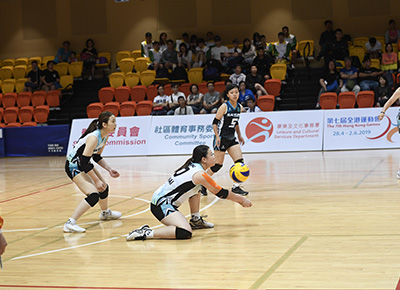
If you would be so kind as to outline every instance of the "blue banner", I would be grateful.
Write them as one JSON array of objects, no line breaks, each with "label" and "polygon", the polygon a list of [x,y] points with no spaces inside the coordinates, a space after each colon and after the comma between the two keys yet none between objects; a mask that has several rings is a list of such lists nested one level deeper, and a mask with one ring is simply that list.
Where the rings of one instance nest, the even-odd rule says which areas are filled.
[{"label": "blue banner", "polygon": [[25,127],[13,128],[7,128],[3,129],[3,136],[5,151],[5,156],[19,156],[23,157],[30,156],[66,156],[69,136],[69,125],[53,125],[51,126]]},{"label": "blue banner", "polygon": [[4,142],[3,131],[4,130],[0,128],[0,157],[5,157]]}]

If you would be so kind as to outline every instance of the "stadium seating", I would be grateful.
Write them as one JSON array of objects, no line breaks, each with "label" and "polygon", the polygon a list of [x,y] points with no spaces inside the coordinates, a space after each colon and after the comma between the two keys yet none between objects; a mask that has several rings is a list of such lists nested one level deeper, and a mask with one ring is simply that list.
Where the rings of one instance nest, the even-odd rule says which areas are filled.
[{"label": "stadium seating", "polygon": [[37,106],[41,106],[45,104],[46,96],[47,95],[46,91],[37,91],[32,94],[31,103],[32,101],[32,106],[37,107]]},{"label": "stadium seating", "polygon": [[114,98],[115,90],[113,87],[104,87],[99,90],[98,95],[100,102],[104,104],[110,102],[112,102]]},{"label": "stadium seating", "polygon": [[115,101],[120,103],[128,101],[130,97],[131,93],[131,88],[127,86],[120,86],[122,87],[117,87],[115,90]]},{"label": "stadium seating", "polygon": [[66,62],[61,62],[63,63],[59,63],[55,65],[54,70],[56,70],[58,73],[61,79],[62,76],[66,76],[68,73],[70,64]]},{"label": "stadium seating", "polygon": [[132,72],[135,64],[135,60],[132,58],[124,58],[120,60],[119,65],[121,72],[125,73]]},{"label": "stadium seating", "polygon": [[148,86],[152,84],[155,80],[156,76],[156,72],[153,70],[144,70],[146,71],[142,71],[140,75],[140,80],[141,84],[147,87]]},{"label": "stadium seating", "polygon": [[132,87],[131,92],[131,96],[133,101],[138,102],[145,100],[146,92],[146,86],[140,85]]},{"label": "stadium seating", "polygon": [[136,86],[139,83],[140,79],[140,75],[137,73],[129,72],[127,73],[126,73],[124,77],[125,83],[127,86],[132,87]]},{"label": "stadium seating", "polygon": [[83,66],[83,62],[81,61],[77,61],[79,62],[72,62],[69,66],[69,74],[74,78],[80,78],[82,76]]},{"label": "stadium seating", "polygon": [[47,121],[48,116],[49,112],[49,106],[41,105],[34,108],[34,118],[36,123],[46,123]]},{"label": "stadium seating", "polygon": [[101,103],[92,103],[87,106],[87,112],[88,118],[97,118],[103,110],[103,104]]},{"label": "stadium seating", "polygon": [[30,122],[32,121],[33,114],[34,108],[31,106],[23,106],[25,107],[21,107],[18,112],[18,116],[19,120],[21,123]]},{"label": "stadium seating", "polygon": [[150,115],[152,111],[153,105],[154,104],[150,101],[146,100],[145,101],[141,101],[137,103],[136,112],[138,116],[143,116]]},{"label": "stadium seating", "polygon": [[257,103],[258,107],[263,111],[273,111],[275,103],[275,97],[271,95],[263,95],[258,98]]},{"label": "stadium seating", "polygon": [[201,83],[203,80],[203,68],[191,68],[188,72],[188,78],[190,83],[197,84]]},{"label": "stadium seating", "polygon": [[58,90],[54,90],[47,92],[46,97],[46,102],[49,107],[59,107],[60,105],[60,100],[61,96],[60,95],[60,91]]},{"label": "stadium seating", "polygon": [[357,96],[357,104],[359,108],[369,108],[374,106],[375,99],[375,95],[373,91],[360,91]]},{"label": "stadium seating", "polygon": [[322,93],[320,97],[320,101],[319,101],[321,109],[335,109],[337,104],[337,101],[338,97],[336,93],[332,92],[325,92],[327,93]]},{"label": "stadium seating", "polygon": [[112,73],[109,77],[110,86],[114,88],[120,87],[123,86],[124,82],[124,74],[120,72],[114,72],[116,73]]},{"label": "stadium seating", "polygon": [[1,88],[3,93],[10,93],[14,92],[16,81],[15,79],[6,79],[2,81],[2,83]]},{"label": "stadium seating", "polygon": [[60,77],[60,85],[61,85],[63,90],[72,89],[73,81],[73,76],[71,75],[65,75]]},{"label": "stadium seating", "polygon": [[15,85],[15,89],[17,93],[20,93],[24,91],[25,83],[29,80],[26,78],[21,78],[17,80]]},{"label": "stadium seating", "polygon": [[275,96],[275,97],[280,95],[281,87],[281,80],[277,79],[269,79],[264,82],[264,87],[268,94],[271,95]]},{"label": "stadium seating", "polygon": [[9,107],[4,110],[3,117],[6,124],[11,123],[17,122],[18,114],[19,109],[16,107]]},{"label": "stadium seating", "polygon": [[14,107],[16,103],[17,95],[17,93],[4,93],[2,97],[2,103],[4,108]]},{"label": "stadium seating", "polygon": [[107,111],[111,112],[114,116],[118,116],[120,107],[120,103],[116,102],[108,102],[110,103],[106,103],[103,108],[103,111]]},{"label": "stadium seating", "polygon": [[338,97],[338,102],[340,109],[353,108],[354,108],[356,101],[356,97],[354,92],[341,92]]},{"label": "stadium seating", "polygon": [[128,101],[121,103],[120,108],[120,115],[123,116],[133,116],[135,115],[136,107],[136,102],[132,101]]},{"label": "stadium seating", "polygon": [[149,63],[148,59],[143,57],[140,57],[135,59],[135,67],[136,71],[140,73],[146,70],[147,70]]},{"label": "stadium seating", "polygon": [[158,95],[157,86],[155,85],[151,85],[146,88],[146,92],[147,98],[148,100],[153,101],[156,96]]},{"label": "stadium seating", "polygon": [[32,93],[30,92],[22,92],[17,95],[17,103],[18,107],[22,107],[29,106],[31,102]]},{"label": "stadium seating", "polygon": [[271,64],[270,70],[271,78],[273,79],[277,79],[281,80],[281,81],[286,79],[287,67],[287,65],[285,64],[273,64],[272,66]]}]

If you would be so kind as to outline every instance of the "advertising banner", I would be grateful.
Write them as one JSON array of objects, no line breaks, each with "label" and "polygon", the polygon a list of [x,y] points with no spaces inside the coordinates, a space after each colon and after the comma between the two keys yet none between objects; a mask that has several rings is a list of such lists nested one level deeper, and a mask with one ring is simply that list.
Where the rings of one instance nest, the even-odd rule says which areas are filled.
[{"label": "advertising banner", "polygon": [[[148,147],[151,125],[151,116],[143,116],[139,117],[116,117],[117,124],[117,128],[115,132],[110,135],[108,141],[102,154],[102,156],[126,156],[147,155],[147,145]],[[85,131],[93,119],[75,119],[72,124],[68,147],[68,153],[72,147],[78,140]]]},{"label": "advertising banner", "polygon": [[382,121],[378,121],[378,116],[382,108],[368,108],[362,109],[327,110],[325,112],[324,145],[323,150],[359,149],[388,148],[400,148],[400,139],[396,116],[398,112],[398,108],[389,108],[386,112],[385,116]]}]

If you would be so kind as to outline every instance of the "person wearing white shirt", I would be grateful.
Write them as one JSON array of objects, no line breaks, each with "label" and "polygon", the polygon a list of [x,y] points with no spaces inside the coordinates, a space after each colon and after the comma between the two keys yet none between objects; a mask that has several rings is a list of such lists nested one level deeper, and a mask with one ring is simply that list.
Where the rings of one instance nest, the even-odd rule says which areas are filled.
[{"label": "person wearing white shirt", "polygon": [[159,95],[154,98],[153,103],[153,110],[151,114],[152,115],[167,115],[168,103],[169,96],[167,96],[164,92],[164,87],[163,85],[159,85],[157,89]]},{"label": "person wearing white shirt", "polygon": [[141,49],[142,57],[149,57],[149,50],[153,48],[152,39],[152,34],[149,32],[148,31],[145,35],[145,39],[142,43],[141,41]]},{"label": "person wearing white shirt", "polygon": [[262,112],[262,111],[258,106],[257,107],[255,102],[254,99],[249,96],[247,96],[246,99],[247,106],[247,110],[246,113]]},{"label": "person wearing white shirt", "polygon": [[183,96],[179,96],[178,99],[179,107],[175,109],[174,115],[192,115],[194,114],[193,110],[191,106],[187,106],[186,103],[185,99]]},{"label": "person wearing white shirt", "polygon": [[371,37],[367,43],[365,45],[366,50],[370,57],[371,58],[381,58],[382,45],[381,42],[377,41],[375,37]]},{"label": "person wearing white shirt", "polygon": [[235,85],[239,86],[240,82],[245,81],[246,79],[246,75],[242,73],[242,68],[240,64],[237,64],[235,68],[235,73],[230,76],[229,78],[232,82]]},{"label": "person wearing white shirt", "polygon": [[212,32],[207,32],[206,36],[207,40],[205,43],[207,47],[211,48],[215,46],[217,44],[214,41],[214,36]]},{"label": "person wearing white shirt", "polygon": [[190,70],[192,66],[192,51],[187,48],[186,44],[182,43],[181,43],[179,47],[178,58],[178,66],[182,66]]},{"label": "person wearing white shirt", "polygon": [[198,38],[198,45],[196,48],[196,54],[195,61],[193,65],[193,67],[202,67],[206,62],[210,51],[209,47],[205,45],[205,43],[204,39],[200,38],[199,40]]},{"label": "person wearing white shirt", "polygon": [[172,94],[168,99],[169,106],[170,110],[168,111],[167,115],[174,115],[176,108],[180,107],[179,106],[178,98],[182,96],[185,100],[186,102],[186,98],[184,94],[185,93],[179,92],[179,89],[178,84],[175,83],[171,85]]},{"label": "person wearing white shirt", "polygon": [[212,47],[211,50],[211,55],[213,59],[217,60],[222,63],[224,62],[223,59],[226,55],[224,54],[228,53],[228,49],[227,47],[222,45],[222,41],[220,37],[218,35],[216,36],[215,36],[214,40],[216,44],[216,46]]}]

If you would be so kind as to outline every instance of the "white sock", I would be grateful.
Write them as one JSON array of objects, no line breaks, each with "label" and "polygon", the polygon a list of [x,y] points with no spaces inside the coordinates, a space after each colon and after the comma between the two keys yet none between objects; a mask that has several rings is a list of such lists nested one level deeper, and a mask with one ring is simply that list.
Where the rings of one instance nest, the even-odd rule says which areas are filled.
[{"label": "white sock", "polygon": [[154,230],[149,230],[147,232],[146,230],[146,235],[147,237],[145,238],[150,239],[154,238]]},{"label": "white sock", "polygon": [[72,224],[76,224],[76,220],[71,217],[70,216],[69,220]]},{"label": "white sock", "polygon": [[193,213],[191,214],[191,218],[195,221],[199,220],[200,219],[200,215],[198,211],[197,213]]},{"label": "white sock", "polygon": [[106,213],[110,210],[107,208],[106,210],[102,210],[102,213]]},{"label": "white sock", "polygon": [[238,183],[233,183],[233,188],[239,187],[241,185]]}]

